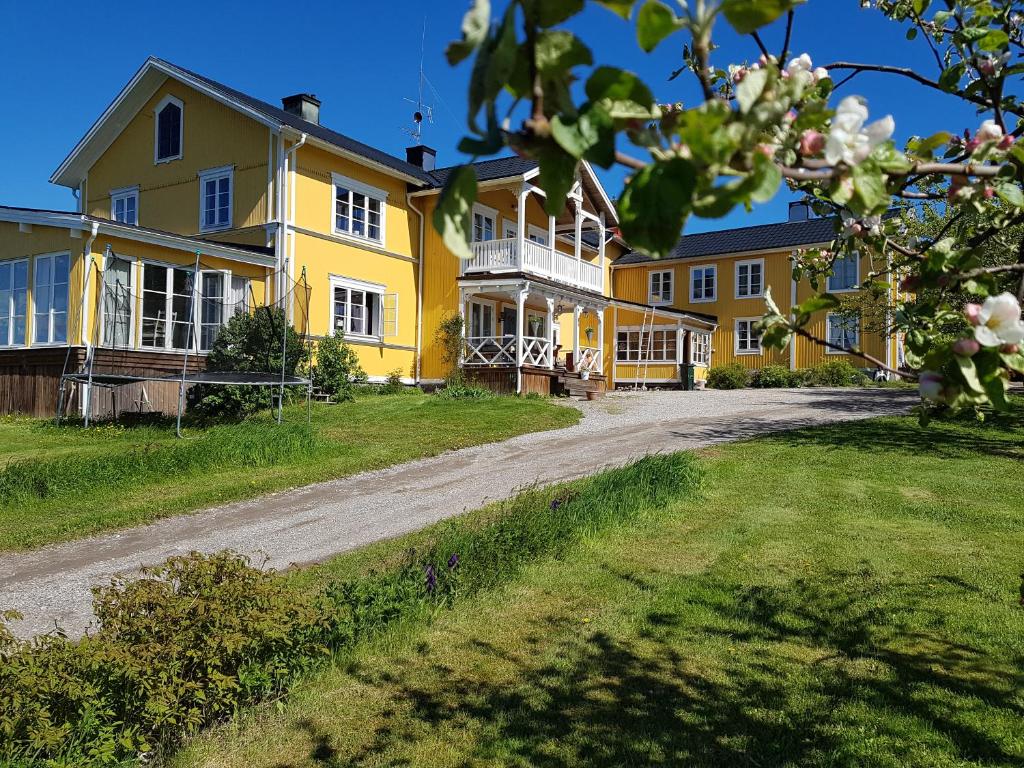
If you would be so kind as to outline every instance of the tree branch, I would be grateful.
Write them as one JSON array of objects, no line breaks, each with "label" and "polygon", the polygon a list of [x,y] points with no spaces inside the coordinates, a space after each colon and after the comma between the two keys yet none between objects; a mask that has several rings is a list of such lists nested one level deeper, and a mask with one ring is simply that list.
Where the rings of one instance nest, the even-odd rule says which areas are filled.
[{"label": "tree branch", "polygon": [[817,337],[802,328],[792,328],[794,334],[804,338],[816,344],[825,348],[855,356],[867,361],[879,368],[892,374],[915,381],[919,378],[913,374],[901,371],[885,364],[884,362],[873,356],[861,350],[855,349],[847,349]]},{"label": "tree branch", "polygon": [[779,62],[780,66],[784,66],[789,54],[792,31],[794,19],[794,10],[790,9],[787,15],[787,19],[785,35],[781,54],[779,58]]},{"label": "tree branch", "polygon": [[751,34],[762,54],[767,61],[770,57],[770,55],[766,46],[765,45],[758,32],[755,29]]}]

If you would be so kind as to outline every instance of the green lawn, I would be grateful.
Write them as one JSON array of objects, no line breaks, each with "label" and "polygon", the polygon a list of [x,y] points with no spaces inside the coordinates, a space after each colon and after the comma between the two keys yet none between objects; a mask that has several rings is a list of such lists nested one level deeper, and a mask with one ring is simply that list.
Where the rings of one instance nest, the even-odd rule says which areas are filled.
[{"label": "green lawn", "polygon": [[[283,706],[265,706],[203,736],[173,761],[177,766],[559,766],[735,765],[926,766],[1024,765],[1024,609],[1018,603],[1024,545],[1023,513],[1024,409],[1009,418],[920,429],[912,419],[893,418],[815,429],[719,447],[701,454],[706,477],[700,500],[679,502],[656,519],[589,539],[567,557],[536,562],[498,591],[466,598],[428,623],[409,623],[353,652],[297,688]],[[424,535],[340,558],[326,568],[341,574],[371,568]]]},{"label": "green lawn", "polygon": [[424,395],[363,396],[352,403],[313,406],[311,429],[307,429],[305,407],[286,410],[283,428],[264,415],[241,424],[187,430],[187,440],[175,440],[173,423],[163,426],[126,427],[110,424],[84,429],[79,426],[54,427],[52,422],[19,418],[0,418],[0,550],[20,549],[136,524],[222,502],[334,478],[529,432],[571,426],[581,417],[578,411],[547,400],[505,397],[476,400],[446,400]]}]

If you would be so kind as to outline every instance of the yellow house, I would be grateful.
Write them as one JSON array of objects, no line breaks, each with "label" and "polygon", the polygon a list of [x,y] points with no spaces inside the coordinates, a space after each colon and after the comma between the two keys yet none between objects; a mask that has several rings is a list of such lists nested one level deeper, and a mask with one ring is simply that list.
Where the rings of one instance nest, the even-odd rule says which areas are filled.
[{"label": "yellow house", "polygon": [[[464,328],[460,364],[471,378],[500,391],[541,393],[598,391],[629,384],[674,385],[690,370],[703,379],[708,365],[738,359],[755,368],[773,359],[756,351],[746,319],[761,314],[760,291],[788,281],[788,247],[827,239],[822,221],[793,225],[813,232],[763,246],[734,248],[737,231],[684,237],[677,254],[656,264],[632,252],[618,235],[615,205],[585,162],[558,218],[546,215],[535,162],[514,156],[475,164],[481,195],[472,213],[473,258],[463,264],[444,247],[430,220],[450,168],[435,168],[435,150],[418,144],[400,159],[321,125],[319,100],[307,93],[288,96],[277,107],[158,58],[148,59],[51,176],[51,182],[70,188],[76,202],[71,212],[0,208],[0,412],[53,413],[62,383],[72,374],[71,404],[81,409],[88,400],[104,413],[123,408],[168,409],[172,394],[144,381],[190,367],[200,371],[217,332],[233,313],[269,304],[283,307],[295,328],[313,340],[341,330],[373,382],[396,376],[408,384],[438,385],[448,374],[437,332],[445,319],[459,316]],[[75,374],[86,370],[105,378],[109,391],[99,399],[85,398]],[[797,349],[791,365],[808,365],[814,355]],[[697,274],[709,287],[693,294]],[[136,379],[119,389],[116,376]],[[742,275],[745,294],[732,285]]]}]

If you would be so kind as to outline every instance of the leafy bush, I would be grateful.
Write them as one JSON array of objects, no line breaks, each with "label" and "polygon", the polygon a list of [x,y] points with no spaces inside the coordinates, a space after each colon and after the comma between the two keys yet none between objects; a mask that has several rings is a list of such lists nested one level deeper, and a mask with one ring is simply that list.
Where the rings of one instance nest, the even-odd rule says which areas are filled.
[{"label": "leafy bush", "polygon": [[443,318],[435,334],[435,341],[439,344],[442,362],[446,369],[445,378],[446,384],[450,386],[463,384],[464,378],[459,362],[463,351],[463,344],[464,320],[460,315],[452,313]]},{"label": "leafy bush", "polygon": [[[207,358],[206,366],[209,371],[280,374],[282,367],[282,333],[285,339],[284,370],[287,376],[293,376],[308,363],[308,351],[301,337],[291,325],[287,324],[283,310],[277,308],[259,307],[253,314],[243,313],[233,316],[220,331]],[[188,399],[190,407],[197,415],[209,418],[241,418],[270,405],[271,392],[266,387],[246,386],[196,385],[190,389]],[[305,396],[305,389],[299,387],[286,387],[286,397]]]},{"label": "leafy bush", "polygon": [[646,517],[696,489],[700,480],[698,465],[689,454],[647,457],[631,465],[566,485],[528,491],[498,505],[485,521],[454,520],[440,526],[424,553],[409,552],[399,567],[306,591],[297,582],[251,566],[246,559],[230,553],[174,557],[136,581],[116,580],[109,588],[93,590],[99,630],[77,642],[55,633],[29,642],[15,642],[0,619],[0,763],[35,762],[63,766],[113,765],[152,752],[159,754],[203,725],[236,712],[242,706],[283,692],[297,676],[327,660],[329,651],[351,647],[360,638],[460,596],[502,584],[537,557],[562,555],[582,538],[606,528]]},{"label": "leafy bush", "polygon": [[713,367],[708,371],[707,386],[716,389],[739,389],[748,386],[751,380],[751,375],[748,369],[737,363]]},{"label": "leafy bush", "polygon": [[434,394],[438,399],[447,400],[474,399],[478,400],[483,399],[489,399],[495,397],[495,393],[488,389],[475,385],[460,383],[450,384],[439,390]]},{"label": "leafy bush", "polygon": [[780,365],[765,365],[752,375],[751,386],[757,388],[771,388],[798,387],[804,384],[804,377],[797,371],[790,371],[787,367]]},{"label": "leafy bush", "polygon": [[860,369],[856,368],[846,360],[832,360],[823,362],[809,369],[807,375],[809,383],[815,386],[832,387],[839,387],[858,386],[868,383],[869,379]]},{"label": "leafy bush", "polygon": [[365,382],[367,377],[359,362],[358,356],[354,349],[344,341],[344,336],[342,330],[336,330],[333,334],[325,336],[317,343],[313,376],[315,385],[328,394],[337,401],[347,401],[353,398],[353,385]]}]

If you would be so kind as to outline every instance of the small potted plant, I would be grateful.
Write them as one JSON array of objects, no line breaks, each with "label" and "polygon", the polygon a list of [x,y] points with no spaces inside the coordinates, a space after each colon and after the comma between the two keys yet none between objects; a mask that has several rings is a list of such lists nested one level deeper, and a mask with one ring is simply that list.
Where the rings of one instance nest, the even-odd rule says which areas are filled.
[{"label": "small potted plant", "polygon": [[541,334],[542,319],[538,317],[529,317],[529,323],[530,335],[538,338]]},{"label": "small potted plant", "polygon": [[592,345],[594,332],[594,328],[592,327],[585,328],[585,333],[587,340],[588,345]]}]

